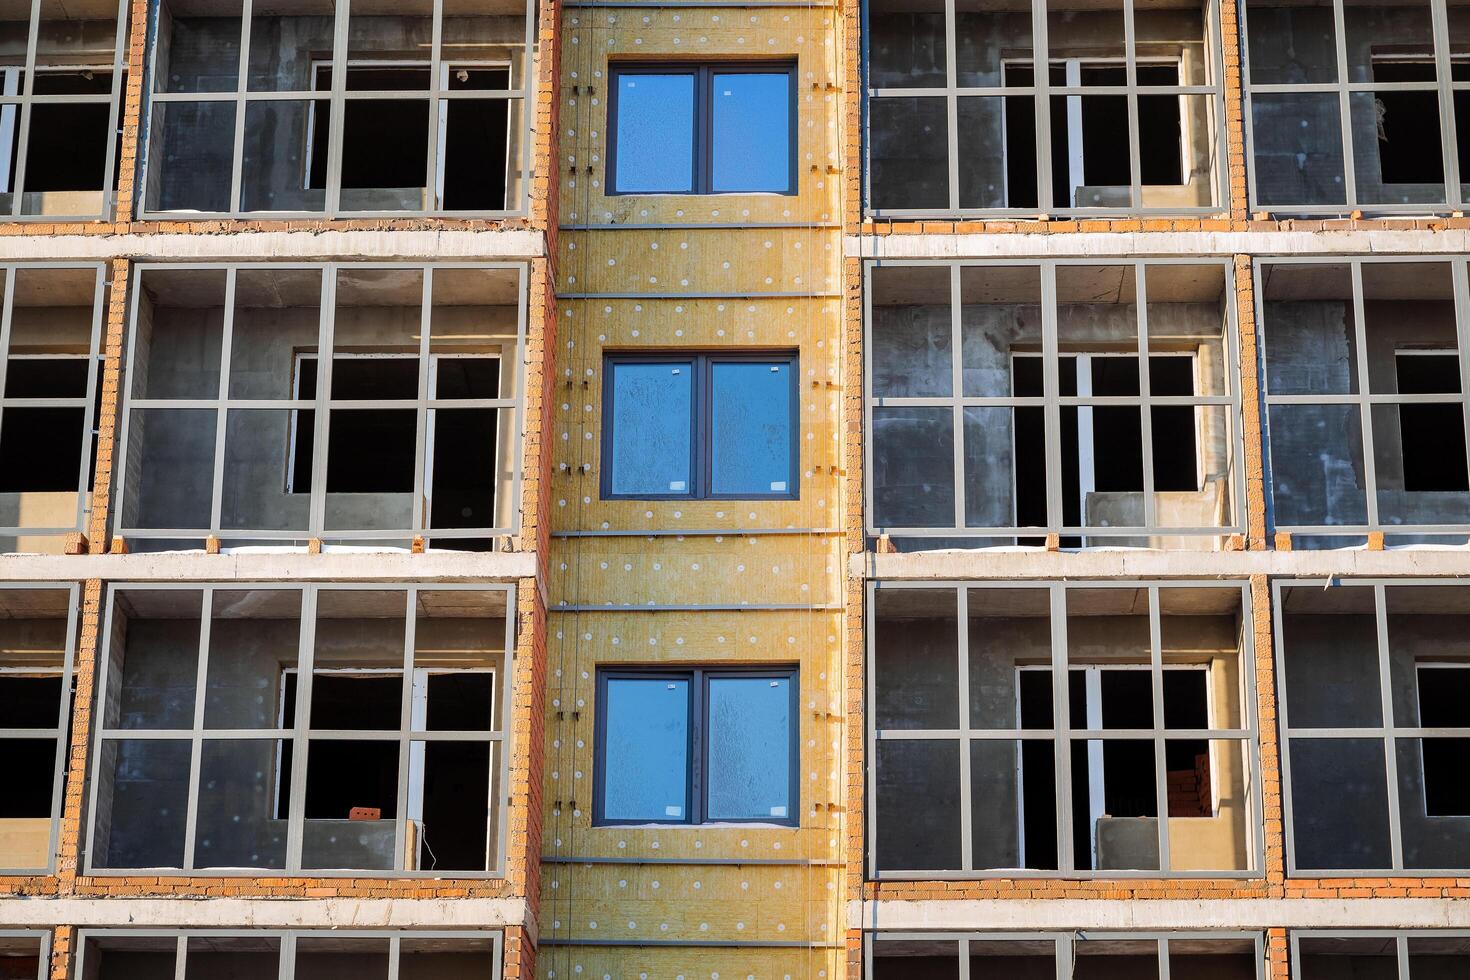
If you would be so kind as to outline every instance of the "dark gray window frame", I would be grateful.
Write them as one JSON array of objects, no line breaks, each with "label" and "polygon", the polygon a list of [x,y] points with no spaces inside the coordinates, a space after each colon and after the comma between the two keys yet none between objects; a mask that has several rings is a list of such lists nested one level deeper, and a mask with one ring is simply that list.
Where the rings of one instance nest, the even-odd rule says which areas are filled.
[{"label": "dark gray window frame", "polygon": [[[1250,583],[1236,579],[1202,580],[1080,580],[1019,582],[1001,580],[869,581],[865,609],[865,742],[868,761],[865,877],[870,880],[1099,879],[1259,879],[1265,866],[1259,715],[1256,687],[1256,653]],[[1154,711],[1154,728],[1132,732],[1119,729],[1077,730],[1070,727],[1064,681],[1071,667],[1067,642],[1066,593],[1070,590],[1149,589],[1150,652],[1155,692],[1161,692],[1163,668],[1158,590],[1237,589],[1241,592],[1241,729],[1171,730],[1164,726],[1161,700]],[[878,781],[875,775],[878,740],[911,740],[957,742],[961,745],[960,811],[954,817],[960,823],[962,855],[967,859],[971,853],[972,800],[968,745],[978,739],[1051,741],[1055,748],[1057,797],[1058,869],[977,868],[882,871],[878,866]],[[1163,753],[1165,740],[1187,738],[1234,742],[1243,746],[1248,784],[1246,823],[1251,867],[1244,870],[1166,870],[1169,863],[1168,820],[1158,820],[1160,870],[1082,870],[1066,867],[1075,863],[1069,824],[1073,818],[1070,746],[1075,741],[1122,738],[1153,739],[1159,812],[1168,813]],[[1032,590],[1049,593],[1054,726],[1050,729],[979,729],[970,727],[968,595],[970,589]],[[959,720],[961,727],[954,730],[900,729],[882,732],[876,728],[876,665],[877,619],[875,593],[879,590],[952,590],[956,593]]]},{"label": "dark gray window frame", "polygon": [[1397,973],[1398,980],[1412,980],[1408,940],[1419,938],[1470,939],[1470,930],[1456,929],[1367,929],[1345,930],[1300,930],[1294,929],[1289,931],[1291,977],[1302,977],[1300,942],[1301,938],[1346,939],[1372,939],[1393,940],[1396,945]]},{"label": "dark gray window frame", "polygon": [[[226,271],[225,319],[222,331],[220,388],[216,398],[141,399],[134,396],[132,383],[125,372],[119,417],[118,458],[126,461],[134,409],[212,409],[217,412],[210,528],[134,528],[123,524],[129,492],[126,465],[116,467],[114,489],[114,533],[126,538],[203,539],[209,536],[279,542],[283,545],[313,537],[329,541],[406,541],[415,536],[452,543],[455,539],[501,537],[518,535],[521,523],[522,454],[526,395],[526,344],[530,271],[526,262],[346,263],[138,263],[134,267],[144,281],[149,270]],[[417,400],[388,403],[389,407],[412,408],[418,415],[415,458],[424,460],[429,411],[436,407],[482,408],[514,412],[511,441],[496,450],[507,459],[511,478],[510,525],[481,528],[432,529],[424,497],[425,467],[416,468],[412,527],[397,529],[327,529],[325,520],[327,443],[334,400],[328,397],[335,331],[337,274],[341,271],[409,271],[422,273],[419,392]],[[234,285],[238,272],[308,270],[321,272],[323,294],[317,307],[320,317],[317,396],[314,400],[229,398],[229,367],[234,311]],[[518,274],[516,343],[511,356],[501,357],[501,370],[515,371],[513,398],[435,400],[428,396],[427,368],[432,338],[431,319],[434,306],[433,275],[434,269],[512,270]],[[313,446],[314,476],[309,526],[304,530],[222,529],[223,466],[227,418],[230,408],[316,410],[317,433]],[[129,362],[136,353],[140,291],[131,289],[127,347]],[[372,402],[358,401],[342,405],[357,408],[372,407]]]},{"label": "dark gray window frame", "polygon": [[[1214,80],[1205,85],[1139,86],[1136,81],[1137,55],[1133,40],[1134,0],[1118,0],[1126,24],[1126,70],[1129,84],[1122,86],[1057,87],[1050,84],[1049,72],[1036,72],[1032,86],[998,87],[961,87],[957,78],[956,0],[944,0],[946,21],[946,83],[944,87],[876,88],[869,83],[869,0],[862,0],[861,64],[863,89],[863,198],[865,214],[878,218],[904,219],[941,215],[994,218],[1046,215],[1214,215],[1228,210],[1225,93],[1219,3],[1211,0],[1207,36],[1203,38]],[[1141,203],[1140,153],[1137,94],[1207,96],[1213,114],[1215,166],[1211,178],[1217,205],[1192,208],[1071,208],[1052,201],[1050,96],[1057,95],[1129,95],[1131,196]],[[959,205],[959,168],[958,99],[968,97],[1014,97],[1031,95],[1035,98],[1037,189],[1037,208],[964,208]],[[874,208],[871,181],[871,104],[874,99],[939,97],[946,100],[949,206],[945,208]],[[1047,44],[1047,0],[1032,0],[1032,66],[1052,62]]]},{"label": "dark gray window frame", "polygon": [[[1398,739],[1422,739],[1428,737],[1470,737],[1470,728],[1427,728],[1398,725],[1394,717],[1392,666],[1386,604],[1386,589],[1401,586],[1426,587],[1457,587],[1465,591],[1470,579],[1460,578],[1426,579],[1273,579],[1272,602],[1276,676],[1280,693],[1277,706],[1279,724],[1284,838],[1288,876],[1319,877],[1383,876],[1432,877],[1464,875],[1465,869],[1408,868],[1404,866],[1397,747]],[[1382,717],[1378,726],[1292,729],[1289,718],[1289,693],[1286,688],[1286,649],[1284,631],[1283,593],[1287,588],[1371,588],[1374,601]],[[1390,849],[1393,863],[1387,868],[1297,868],[1294,804],[1291,776],[1291,743],[1293,739],[1314,740],[1336,739],[1381,741],[1384,751]]]},{"label": "dark gray window frame", "polygon": [[[1467,455],[1470,455],[1470,279],[1465,258],[1455,255],[1427,253],[1419,255],[1380,256],[1367,259],[1349,256],[1260,256],[1253,259],[1253,286],[1255,298],[1255,328],[1258,341],[1259,392],[1263,409],[1261,422],[1266,471],[1268,518],[1271,529],[1296,535],[1333,536],[1359,539],[1373,531],[1393,535],[1465,535],[1470,529],[1470,514],[1464,524],[1382,524],[1379,517],[1372,411],[1375,405],[1460,402],[1464,407]],[[1365,264],[1428,264],[1448,264],[1452,277],[1461,383],[1460,395],[1406,395],[1371,392],[1369,380],[1362,270]],[[1350,394],[1319,394],[1281,395],[1270,392],[1267,362],[1270,347],[1264,268],[1279,265],[1348,266],[1351,272],[1358,392]],[[1365,499],[1367,521],[1363,524],[1323,525],[1293,525],[1276,523],[1273,502],[1275,487],[1271,471],[1270,407],[1290,405],[1356,405],[1359,409]],[[1349,539],[1344,546],[1356,543]]]},{"label": "dark gray window frame", "polygon": [[1255,946],[1256,980],[1265,980],[1266,948],[1263,934],[1259,932],[1228,930],[1213,931],[1201,930],[1118,932],[1094,930],[1074,930],[1069,932],[1049,931],[1019,932],[946,931],[922,932],[866,932],[863,948],[865,978],[875,976],[875,948],[885,942],[955,942],[960,980],[969,980],[971,974],[968,950],[970,941],[990,943],[1008,941],[1035,943],[1053,941],[1057,980],[1072,980],[1077,945],[1098,941],[1153,941],[1158,943],[1159,969],[1158,980],[1171,980],[1169,941],[1232,940],[1251,940]]},{"label": "dark gray window frame", "polygon": [[[510,721],[517,661],[516,585],[492,583],[447,583],[339,582],[312,584],[249,582],[214,584],[195,582],[118,582],[108,582],[103,599],[105,611],[100,636],[105,638],[99,657],[97,716],[93,727],[89,781],[90,812],[85,831],[84,874],[100,877],[122,877],[151,874],[195,877],[253,878],[275,874],[309,878],[390,878],[503,879],[507,868],[510,759],[516,741]],[[495,814],[487,814],[487,824],[499,833],[486,835],[492,858],[486,871],[465,871],[302,868],[305,783],[311,740],[324,734],[310,725],[309,710],[315,651],[316,598],[320,592],[403,592],[405,599],[404,670],[412,670],[415,653],[416,601],[418,592],[496,592],[504,594],[506,631],[503,652],[496,670],[501,727],[484,733],[441,733],[413,730],[410,723],[390,732],[363,730],[330,732],[332,739],[397,740],[400,746],[395,843],[395,863],[401,862],[406,834],[407,759],[411,742],[489,741],[497,755],[490,778],[495,800]],[[301,592],[296,724],[284,729],[212,729],[203,725],[212,616],[202,615],[192,727],[175,729],[125,729],[106,725],[117,593],[126,591],[202,593],[203,610],[211,610],[212,593],[250,591]],[[295,754],[285,869],[194,867],[194,833],[199,811],[202,742],[210,740],[266,740],[291,738],[302,750]],[[192,742],[192,750],[182,867],[144,869],[99,867],[95,862],[94,838],[102,813],[100,786],[104,741],[153,740]],[[403,719],[409,719],[410,684],[403,684]]]},{"label": "dark gray window frame", "polygon": [[[55,738],[57,745],[54,767],[47,865],[42,867],[22,868],[0,867],[0,874],[19,876],[53,873],[56,865],[63,798],[71,749],[70,745],[74,664],[82,586],[76,583],[0,582],[0,591],[29,590],[63,593],[67,595],[67,620],[65,646],[62,668],[60,701],[56,727],[47,729],[0,728],[0,751],[8,740],[20,738]],[[0,716],[0,726],[7,720]]]},{"label": "dark gray window frame", "polygon": [[[440,67],[455,62],[442,53],[442,22],[445,0],[433,0],[433,44],[427,66],[434,80],[433,87],[415,91],[346,91],[344,79],[349,62],[349,5],[336,5],[333,50],[330,54],[334,83],[330,91],[255,91],[248,88],[249,57],[253,0],[234,0],[242,5],[238,79],[232,92],[159,92],[155,77],[159,0],[150,0],[150,28],[138,139],[139,157],[135,205],[140,219],[166,219],[190,216],[276,219],[296,217],[322,220],[356,217],[457,216],[496,218],[523,216],[528,210],[532,172],[532,134],[537,51],[537,0],[526,0],[522,88],[499,90],[452,91],[439,85]],[[340,208],[341,166],[328,164],[324,206],[321,211],[247,211],[241,209],[246,105],[268,101],[309,102],[332,107],[328,161],[340,161],[345,102],[349,100],[401,99],[426,101],[429,109],[429,136],[426,161],[426,179],[432,192],[437,168],[437,139],[444,100],[460,98],[506,100],[521,105],[521,159],[507,162],[506,184],[518,176],[521,183],[520,201],[514,209],[483,211],[444,210],[435,208],[391,211],[353,211]],[[149,168],[156,165],[153,159],[153,106],[172,103],[225,103],[234,105],[234,131],[229,210],[216,212],[156,210],[148,208]]]},{"label": "dark gray window frame", "polygon": [[[1147,267],[1165,265],[1221,265],[1225,277],[1222,334],[1224,395],[1196,395],[1186,399],[1150,397],[1148,371],[1140,372],[1140,396],[1060,396],[1053,371],[1044,397],[964,396],[957,376],[951,396],[916,398],[873,395],[872,358],[863,358],[863,432],[872,447],[874,407],[950,407],[954,414],[955,525],[927,528],[879,525],[874,512],[873,452],[864,452],[864,490],[866,534],[910,538],[998,538],[1035,537],[1052,533],[1089,538],[1148,536],[1222,536],[1245,533],[1244,431],[1239,369],[1240,345],[1233,267],[1229,259],[1206,254],[1196,257],[1135,259],[1113,258],[1042,260],[1012,259],[940,261],[899,259],[870,260],[863,265],[863,335],[865,348],[872,350],[874,268],[949,268],[951,276],[952,352],[963,351],[961,269],[968,267],[1039,267],[1044,361],[1048,366],[1059,358],[1056,271],[1061,266],[1127,266],[1135,268],[1138,320],[1138,351],[1141,358],[1149,357]],[[1151,412],[1141,411],[1145,524],[1139,527],[1065,526],[1059,481],[1049,483],[1046,527],[968,527],[966,521],[964,466],[963,414],[966,407],[1042,407],[1046,414],[1046,449],[1050,473],[1061,473],[1060,405],[1118,404],[1146,406],[1181,403],[1202,407],[1223,406],[1231,431],[1228,445],[1232,460],[1229,499],[1231,520],[1217,527],[1178,527],[1158,525],[1154,518]],[[962,365],[952,357],[952,367],[958,377]]]},{"label": "dark gray window frame", "polygon": [[[798,191],[797,65],[794,60],[722,62],[718,61],[612,62],[609,66],[607,133],[606,196],[668,195],[681,196],[724,196],[758,194],[796,195]],[[786,188],[754,191],[718,191],[711,186],[713,134],[712,125],[713,75],[725,73],[788,75],[790,96],[788,124],[789,153],[788,182]],[[616,150],[619,115],[619,80],[623,75],[650,75],[684,74],[692,76],[695,81],[692,168],[690,190],[622,191],[617,188]]]},{"label": "dark gray window frame", "polygon": [[[746,824],[797,827],[800,823],[800,668],[794,665],[756,666],[685,666],[651,667],[609,665],[597,668],[595,734],[593,826],[692,826],[708,824]],[[687,748],[689,764],[686,786],[686,818],[681,820],[607,819],[604,814],[605,775],[609,764],[607,757],[607,714],[600,708],[607,703],[606,689],[608,679],[681,679],[689,682],[690,699]],[[757,678],[784,679],[790,682],[789,806],[787,818],[727,819],[706,820],[709,717],[706,692],[709,681],[725,678]]]},{"label": "dark gray window frame", "polygon": [[176,939],[175,977],[183,977],[185,973],[188,942],[191,938],[210,939],[233,938],[250,939],[273,938],[279,940],[280,980],[295,980],[296,942],[302,938],[388,940],[388,980],[398,980],[401,940],[490,940],[492,944],[492,971],[490,976],[482,978],[465,977],[464,980],[500,980],[503,966],[503,932],[499,930],[357,929],[338,930],[325,928],[279,929],[97,928],[82,928],[78,933],[74,949],[76,960],[72,976],[82,977],[89,940],[96,938],[139,938]]},{"label": "dark gray window frame", "polygon": [[[92,467],[95,452],[94,439],[99,421],[96,411],[103,364],[102,340],[104,313],[107,306],[110,284],[105,263],[38,263],[7,264],[0,267],[3,278],[3,311],[0,315],[0,427],[3,427],[5,407],[37,407],[84,408],[84,437],[79,460],[76,515],[74,524],[68,527],[0,527],[0,537],[19,536],[50,536],[85,531],[87,518],[91,511]],[[34,269],[95,269],[95,284],[92,302],[92,326],[88,362],[87,395],[81,397],[41,399],[7,398],[3,395],[8,364],[16,275]]]},{"label": "dark gray window frame", "polygon": [[[1247,172],[1251,209],[1291,215],[1321,215],[1344,216],[1360,210],[1373,214],[1437,214],[1461,210],[1467,204],[1461,195],[1461,182],[1468,176],[1459,174],[1453,92],[1470,90],[1470,82],[1451,79],[1451,52],[1444,0],[1428,0],[1432,13],[1436,81],[1383,83],[1348,81],[1344,9],[1343,0],[1325,0],[1324,5],[1333,7],[1337,82],[1258,84],[1251,80],[1248,3],[1239,4],[1241,71]],[[1437,92],[1441,124],[1440,136],[1446,196],[1445,201],[1403,204],[1358,204],[1356,173],[1352,139],[1351,94],[1376,91],[1428,91]],[[1339,148],[1343,154],[1344,203],[1338,204],[1261,204],[1257,194],[1252,96],[1259,94],[1304,94],[1321,93],[1336,95],[1339,106]]]},{"label": "dark gray window frame", "polygon": [[[605,353],[603,360],[603,379],[600,495],[606,500],[797,500],[800,496],[800,412],[799,353],[791,350],[718,352],[693,350],[682,352],[666,349],[658,349],[645,353],[634,351],[616,351]],[[711,492],[713,457],[711,423],[713,409],[712,370],[714,365],[730,363],[787,363],[790,369],[789,459],[787,492],[721,494]],[[612,462],[616,443],[613,375],[618,365],[664,364],[690,364],[692,377],[690,458],[691,488],[687,493],[615,493],[612,488]]]}]

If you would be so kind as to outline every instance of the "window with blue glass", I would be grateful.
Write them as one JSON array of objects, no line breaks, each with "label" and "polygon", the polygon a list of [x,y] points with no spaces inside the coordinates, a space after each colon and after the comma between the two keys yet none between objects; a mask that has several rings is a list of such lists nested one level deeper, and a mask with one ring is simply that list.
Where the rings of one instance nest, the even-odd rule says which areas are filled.
[{"label": "window with blue glass", "polygon": [[797,670],[792,666],[769,669],[743,668],[712,670],[685,668],[646,670],[609,669],[598,672],[595,823],[603,824],[746,822],[795,825],[799,798],[798,779]]},{"label": "window with blue glass", "polygon": [[618,354],[608,356],[604,381],[603,496],[645,499],[795,499],[797,495],[796,354],[681,354]]},{"label": "window with blue glass", "polygon": [[654,193],[670,194],[795,193],[795,69],[792,63],[744,65],[613,65],[610,109],[611,146],[608,187],[613,194]]}]

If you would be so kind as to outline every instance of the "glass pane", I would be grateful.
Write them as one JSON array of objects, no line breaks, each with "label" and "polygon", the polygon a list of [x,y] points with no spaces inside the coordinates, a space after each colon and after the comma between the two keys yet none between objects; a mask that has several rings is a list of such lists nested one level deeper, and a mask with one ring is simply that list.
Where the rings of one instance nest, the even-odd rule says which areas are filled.
[{"label": "glass pane", "polygon": [[155,104],[147,165],[146,198],[148,210],[160,211],[211,212],[229,211],[231,206],[231,180],[236,104],[232,102],[175,102]]},{"label": "glass pane", "polygon": [[1269,436],[1276,524],[1281,526],[1348,525],[1365,523],[1367,519],[1360,411],[1356,405],[1275,405],[1268,408]]},{"label": "glass pane", "polygon": [[242,20],[240,0],[220,0],[208,4],[177,1],[163,4],[169,13],[161,19],[166,26],[164,42],[153,45],[153,71],[158,92],[215,92],[234,91],[238,84]]},{"label": "glass pane", "polygon": [[96,830],[97,864],[109,868],[182,867],[184,855],[184,841],[192,744],[187,740],[149,740],[103,740],[100,785]]},{"label": "glass pane", "polygon": [[792,76],[788,73],[717,73],[712,75],[711,164],[711,189],[717,192],[784,192],[792,190]]},{"label": "glass pane", "polygon": [[1324,591],[1317,587],[1300,586],[1283,589],[1281,603],[1283,678],[1287,722],[1292,729],[1377,727],[1383,722],[1374,591],[1366,587],[1343,587]]},{"label": "glass pane", "polygon": [[796,744],[793,738],[793,680],[788,677],[759,677],[745,678],[711,677],[708,688],[708,713],[707,820],[796,820],[795,801],[791,794],[792,766],[796,764]]},{"label": "glass pane", "polygon": [[961,836],[965,831],[961,821],[960,742],[949,740],[878,740],[874,759],[877,804],[875,852],[879,871],[923,870],[928,871],[955,870],[961,867]]},{"label": "glass pane", "polygon": [[711,493],[741,495],[796,494],[792,459],[794,366],[791,362],[714,362],[710,367],[711,457]]},{"label": "glass pane", "polygon": [[692,457],[693,361],[642,364],[618,363],[609,364],[611,391],[611,433],[608,489],[613,494],[644,495],[687,495],[692,493]]},{"label": "glass pane", "polygon": [[278,742],[266,739],[246,740],[222,739],[202,742],[198,813],[194,860],[197,868],[285,868],[287,814],[276,810],[280,778],[289,778],[289,771],[282,768],[282,755]]},{"label": "glass pane", "polygon": [[1293,737],[1290,741],[1290,794],[1295,847],[1294,863],[1299,870],[1382,869],[1391,866],[1388,792],[1383,740],[1379,739],[1316,739]]},{"label": "glass pane", "polygon": [[949,207],[948,155],[947,145],[948,135],[946,100],[942,98],[884,98],[869,100],[869,205],[876,209],[945,209]]},{"label": "glass pane", "polygon": [[946,37],[944,4],[935,0],[917,3],[912,0],[872,0],[868,5],[868,85],[874,88],[924,87],[941,88],[946,84]]},{"label": "glass pane", "polygon": [[873,408],[872,413],[872,443],[873,523],[880,527],[951,527],[956,523],[955,507],[954,414],[950,408]]},{"label": "glass pane", "polygon": [[659,193],[693,192],[695,75],[691,73],[667,74],[621,73],[616,76],[614,113],[615,193]]},{"label": "glass pane", "polygon": [[325,101],[271,101],[250,101],[246,106],[242,166],[241,210],[247,211],[321,212],[325,207],[325,186],[311,179],[316,156],[322,156],[328,151],[325,142],[316,142],[318,116],[324,129],[330,125],[330,104]]},{"label": "glass pane", "polygon": [[875,397],[944,397],[952,394],[953,382],[951,349],[953,332],[950,268],[943,266],[879,266],[871,268],[870,303],[870,365],[872,392]]},{"label": "glass pane", "polygon": [[1261,93],[1253,95],[1251,121],[1254,158],[1256,204],[1263,207],[1282,206],[1343,205],[1346,201],[1341,124],[1337,93]]},{"label": "glass pane", "polygon": [[603,709],[604,741],[600,762],[603,768],[602,817],[609,821],[688,822],[689,770],[689,681],[684,678],[649,678],[609,678],[606,683]]},{"label": "glass pane", "polygon": [[1303,3],[1284,3],[1280,0],[1250,0],[1247,6],[1247,26],[1250,79],[1252,84],[1286,84],[1329,83],[1337,80],[1337,62],[1333,5],[1331,0],[1315,0]]}]

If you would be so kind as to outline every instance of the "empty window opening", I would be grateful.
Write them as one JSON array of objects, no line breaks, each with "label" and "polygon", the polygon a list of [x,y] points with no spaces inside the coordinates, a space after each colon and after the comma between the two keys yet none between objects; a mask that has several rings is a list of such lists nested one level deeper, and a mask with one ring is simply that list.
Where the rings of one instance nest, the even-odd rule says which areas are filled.
[{"label": "empty window opening", "polygon": [[[439,408],[430,412],[426,451],[429,469],[426,480],[430,526],[437,529],[489,527],[495,525],[496,487],[499,477],[495,465],[500,434],[499,412],[492,408]],[[430,398],[437,402],[471,399],[493,399],[500,396],[500,358],[481,355],[433,355],[430,376]]]},{"label": "empty window opening", "polygon": [[[1055,95],[1049,99],[1052,197],[1055,207],[1080,207],[1092,203],[1081,194],[1084,188],[1129,188],[1132,182],[1128,96],[1119,94]],[[1141,95],[1137,100],[1140,183],[1146,185],[1182,185],[1188,172],[1185,95]],[[1006,207],[1038,207],[1036,157],[1036,102],[1031,96],[1005,98]],[[1126,87],[1126,66],[1121,62],[1069,59],[1050,62],[1049,84],[1054,87]],[[1176,86],[1181,84],[1178,61],[1140,62],[1135,70],[1139,86]],[[1018,60],[1003,65],[1003,80],[1006,87],[1028,87],[1034,83],[1034,64]]]},{"label": "empty window opening", "polygon": [[[6,739],[0,743],[6,754],[6,790],[0,797],[0,819],[45,819],[51,816],[57,764],[57,746],[55,737]],[[13,729],[57,729],[63,681],[59,672],[43,672],[20,668],[0,668],[0,724]],[[0,867],[11,863],[0,856]],[[9,849],[0,845],[0,855]]]},{"label": "empty window opening", "polygon": [[[1153,739],[1147,738],[1073,738],[1070,744],[1073,847],[1077,870],[1103,870],[1139,866],[1138,856],[1123,850],[1156,847],[1158,806]],[[1071,667],[1068,672],[1068,719],[1071,730],[1145,730],[1155,728],[1151,668],[1145,665]],[[1055,829],[1058,823],[1053,745],[1048,741],[1022,740],[1019,776],[1022,867],[1058,868]],[[1212,817],[1216,811],[1209,743],[1204,739],[1168,739],[1164,745],[1168,817]],[[1164,724],[1167,728],[1204,730],[1210,726],[1208,667],[1166,665],[1163,672]],[[1021,667],[1017,669],[1018,709],[1022,729],[1053,729],[1051,668]],[[1120,818],[1148,818],[1154,834],[1146,841],[1132,840],[1126,830],[1114,834]]]},{"label": "empty window opening", "polygon": [[[1438,92],[1432,90],[1378,90],[1373,93],[1377,146],[1381,181],[1385,184],[1442,184],[1444,180]],[[1372,74],[1374,83],[1434,83],[1435,67],[1432,59],[1373,56]]]},{"label": "empty window opening", "polygon": [[[4,425],[0,429],[0,493],[33,492],[77,492],[83,453],[93,445],[92,433],[86,431],[86,408],[80,407],[27,406],[12,404],[4,410]],[[7,367],[4,394],[5,399],[61,399],[86,398],[90,361],[86,355],[32,355],[11,353]],[[100,399],[100,371],[94,397]]]},{"label": "empty window opening", "polygon": [[[1470,490],[1463,403],[1456,402],[1400,404],[1398,408],[1404,483],[1404,490],[1420,492]],[[1428,394],[1460,394],[1461,388],[1459,356],[1453,351],[1397,351],[1394,358],[1398,393],[1407,395]]]},{"label": "empty window opening", "polygon": [[[1422,739],[1422,774],[1426,817],[1470,817],[1470,786],[1464,778],[1464,761],[1470,753],[1470,738],[1427,737]],[[1470,664],[1417,664],[1416,670],[1419,710],[1419,727],[1424,728],[1470,728]]]},{"label": "empty window opening", "polygon": [[[446,210],[506,210],[507,185],[514,163],[510,156],[513,143],[511,101],[503,98],[460,98],[441,99],[439,124],[435,134],[437,162],[434,185],[439,207]],[[346,99],[342,106],[341,188],[348,190],[423,187],[426,175],[430,121],[427,101],[413,98]],[[427,91],[431,70],[427,63],[349,64],[344,90],[351,92]],[[511,66],[504,62],[441,64],[441,87],[448,92],[508,91],[511,79]],[[305,189],[326,189],[331,120],[326,102],[312,102],[309,112],[310,137],[305,158]],[[316,91],[332,90],[332,65],[321,62],[313,67]],[[384,132],[395,134],[391,141],[381,138]]]},{"label": "empty window opening", "polygon": [[[1063,405],[1060,409],[1064,524],[1075,527],[1086,524],[1088,496],[1094,493],[1141,493],[1145,490],[1141,407],[1134,405]],[[1194,406],[1150,406],[1153,492],[1199,492],[1202,480],[1197,412]],[[1020,527],[1046,525],[1047,481],[1044,408],[1024,407],[1015,409],[1016,524]],[[1137,354],[1060,354],[1058,359],[1060,395],[1066,397],[1140,396]],[[1191,353],[1149,355],[1150,396],[1196,396],[1196,359]],[[1017,397],[1041,397],[1044,393],[1042,355],[1017,353],[1012,357],[1013,391]],[[1075,537],[1070,546],[1081,546]]]},{"label": "empty window opening", "polygon": [[[33,103],[28,128],[24,189],[28,195],[52,192],[101,191],[106,187],[111,105],[107,102]],[[37,95],[110,95],[113,89],[113,74],[110,67],[69,67],[37,68],[33,92]],[[0,152],[16,139],[10,116],[0,116]],[[6,69],[6,93],[11,95],[9,74],[17,69]]]}]

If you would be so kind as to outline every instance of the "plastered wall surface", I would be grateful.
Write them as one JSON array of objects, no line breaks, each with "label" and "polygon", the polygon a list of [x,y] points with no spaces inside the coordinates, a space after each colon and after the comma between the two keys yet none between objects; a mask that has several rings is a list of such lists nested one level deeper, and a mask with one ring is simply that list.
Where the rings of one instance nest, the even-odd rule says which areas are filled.
[{"label": "plastered wall surface", "polygon": [[[699,4],[624,8],[564,7],[562,14],[558,347],[553,402],[552,542],[548,564],[549,616],[539,973],[541,977],[835,977],[843,957],[843,587],[841,408],[844,379],[841,340],[840,138],[839,39],[834,10],[801,7],[751,8]],[[593,826],[592,815],[598,665],[793,665],[799,669],[800,825]],[[608,351],[794,351],[798,357],[799,499],[779,501],[601,500],[603,359]],[[620,60],[796,62],[796,193],[791,195],[608,195],[606,186],[608,65]]]}]

